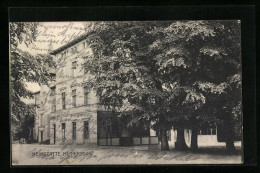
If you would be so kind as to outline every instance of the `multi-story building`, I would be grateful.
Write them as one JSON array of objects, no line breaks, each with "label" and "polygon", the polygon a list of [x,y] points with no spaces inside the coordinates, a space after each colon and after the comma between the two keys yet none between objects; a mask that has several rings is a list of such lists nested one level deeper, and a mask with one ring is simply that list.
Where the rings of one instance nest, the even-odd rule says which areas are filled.
[{"label": "multi-story building", "polygon": [[52,71],[53,81],[50,81],[48,86],[46,85],[41,86],[41,91],[36,93],[37,115],[35,123],[35,133],[39,143],[62,144],[67,143],[65,144],[108,145],[131,145],[154,144],[158,144],[158,138],[153,130],[151,130],[146,122],[140,122],[133,127],[127,128],[126,124],[128,120],[124,120],[117,118],[118,113],[112,112],[99,105],[99,100],[92,88],[89,88],[87,84],[92,77],[85,66],[85,60],[92,52],[85,40],[86,36],[82,36],[55,50],[50,53],[56,62],[56,69]]}]

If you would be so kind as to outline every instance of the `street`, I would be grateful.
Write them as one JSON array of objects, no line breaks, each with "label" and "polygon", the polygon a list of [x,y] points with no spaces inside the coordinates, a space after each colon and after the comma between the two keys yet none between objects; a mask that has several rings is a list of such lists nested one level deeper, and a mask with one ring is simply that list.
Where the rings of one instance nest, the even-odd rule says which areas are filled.
[{"label": "street", "polygon": [[236,145],[237,150],[237,154],[230,154],[226,153],[225,147],[222,145],[214,147],[201,147],[198,152],[194,153],[187,151],[178,151],[174,150],[168,151],[163,151],[145,146],[120,147],[114,146],[97,146],[71,145],[67,146],[55,145],[23,144],[12,144],[12,165],[82,165],[99,165],[120,164],[124,165],[141,164],[240,164],[242,159],[241,153],[242,153],[240,145]]}]

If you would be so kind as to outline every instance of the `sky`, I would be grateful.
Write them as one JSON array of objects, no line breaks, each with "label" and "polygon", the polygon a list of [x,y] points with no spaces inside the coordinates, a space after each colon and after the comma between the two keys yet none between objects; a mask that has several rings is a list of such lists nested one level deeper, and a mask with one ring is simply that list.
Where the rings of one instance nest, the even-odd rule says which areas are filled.
[{"label": "sky", "polygon": [[[28,46],[28,47],[23,43],[18,45],[18,46],[21,50],[26,51],[33,55],[42,54],[48,54],[48,52],[55,50],[83,34],[86,33],[86,29],[84,28],[88,28],[92,26],[92,22],[40,22],[37,29],[38,29],[38,33],[35,42]],[[26,82],[26,88],[31,91],[34,92],[40,91],[40,87],[38,83]],[[33,100],[25,99],[21,99],[26,103],[28,104],[33,103]]]},{"label": "sky", "polygon": [[85,28],[86,28],[91,25],[92,22],[40,22],[38,26],[38,33],[35,42],[28,47],[27,48],[25,44],[20,44],[18,47],[23,50],[27,51],[33,55],[40,54],[45,54],[52,50],[54,50],[64,45],[74,39],[78,37],[86,32]]}]

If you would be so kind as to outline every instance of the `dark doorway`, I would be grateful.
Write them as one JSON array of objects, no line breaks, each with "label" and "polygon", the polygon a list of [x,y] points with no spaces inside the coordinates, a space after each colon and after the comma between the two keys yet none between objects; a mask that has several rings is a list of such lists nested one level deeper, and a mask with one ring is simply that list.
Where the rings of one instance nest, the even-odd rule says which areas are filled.
[{"label": "dark doorway", "polygon": [[89,122],[88,121],[84,121],[84,139],[88,139],[89,137]]},{"label": "dark doorway", "polygon": [[72,122],[72,130],[73,128],[72,135],[72,139],[75,140],[76,138],[76,122]]},{"label": "dark doorway", "polygon": [[41,136],[40,134],[41,137],[41,139],[40,143],[43,143],[43,131],[40,131]]},{"label": "dark doorway", "polygon": [[88,121],[84,121],[83,128],[84,131],[83,132],[84,137],[83,135],[84,138],[84,142],[85,144],[89,144],[89,122]]},{"label": "dark doorway", "polygon": [[57,125],[53,124],[53,135],[54,145],[56,142],[56,126]]}]

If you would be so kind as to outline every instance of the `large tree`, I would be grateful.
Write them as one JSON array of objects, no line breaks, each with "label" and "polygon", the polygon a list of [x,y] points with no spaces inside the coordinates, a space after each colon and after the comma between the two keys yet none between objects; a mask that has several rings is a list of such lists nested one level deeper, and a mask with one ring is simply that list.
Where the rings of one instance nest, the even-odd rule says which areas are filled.
[{"label": "large tree", "polygon": [[233,75],[239,73],[240,55],[239,47],[238,32],[233,33],[233,30],[239,31],[238,22],[221,21],[168,21],[166,22],[106,22],[96,23],[87,38],[93,51],[93,56],[86,57],[86,63],[94,77],[92,83],[92,87],[96,90],[102,104],[107,106],[114,110],[120,111],[122,116],[131,114],[135,120],[142,119],[147,119],[153,124],[152,126],[160,135],[162,150],[169,150],[166,134],[166,131],[174,127],[177,131],[177,139],[176,148],[181,149],[187,149],[184,137],[184,128],[192,128],[195,135],[192,137],[193,145],[196,149],[196,130],[203,124],[218,123],[215,114],[208,113],[210,106],[206,106],[207,101],[214,100],[215,94],[219,94],[219,92],[207,95],[203,88],[209,84],[213,86],[219,86],[226,81]]},{"label": "large tree", "polygon": [[23,132],[28,132],[26,123],[31,122],[33,117],[35,113],[31,106],[26,105],[21,98],[32,99],[34,94],[26,88],[26,82],[34,82],[42,84],[47,83],[49,76],[48,71],[48,67],[52,67],[54,64],[51,57],[47,55],[39,55],[33,56],[28,52],[23,51],[18,48],[20,44],[24,44],[28,46],[35,41],[37,34],[37,27],[38,23],[30,22],[23,22],[15,23],[11,22],[9,26],[10,38],[10,81],[11,115],[11,127],[13,139],[15,140],[24,135],[21,135],[23,128],[27,128]]},{"label": "large tree", "polygon": [[[129,116],[129,111],[134,121],[135,120],[146,119],[153,124],[153,128],[159,133],[162,144],[162,150],[169,150],[166,134],[166,131],[171,128],[166,119],[168,110],[168,105],[167,98],[172,94],[164,90],[161,76],[158,70],[158,64],[149,46],[155,41],[156,37],[149,33],[159,24],[155,22],[108,22],[106,23],[99,23],[94,31],[90,33],[88,37],[89,43],[93,51],[93,56],[87,57],[86,62],[90,70],[95,77],[92,86],[96,91],[100,99],[102,105],[106,105],[110,108],[121,112],[121,116]],[[167,27],[170,23],[162,23]]]},{"label": "large tree", "polygon": [[[183,103],[182,111],[176,109],[175,113],[178,117],[178,121],[172,122],[176,128],[180,125],[186,128],[192,128],[192,132],[191,149],[197,149],[197,130],[203,126],[224,126],[227,134],[229,134],[227,138],[227,148],[234,148],[230,141],[234,135],[232,135],[233,127],[230,123],[234,120],[231,115],[233,109],[239,107],[241,100],[241,85],[237,85],[236,87],[232,87],[230,80],[236,76],[236,83],[241,82],[241,66],[240,33],[240,21],[178,21],[172,23],[168,28],[158,28],[157,31],[159,34],[163,33],[167,36],[158,39],[157,43],[164,46],[163,52],[159,54],[158,60],[163,65],[161,69],[165,72],[167,78],[174,77],[180,88],[186,88],[185,91],[187,94],[185,100],[181,99],[179,103]],[[177,146],[184,146],[183,138],[178,137]],[[224,109],[229,115],[223,116],[219,116],[225,114],[220,111]],[[180,64],[177,67],[172,64]],[[233,99],[228,96],[232,95]],[[220,100],[219,97],[226,101]],[[182,132],[178,134],[184,134]]]}]

